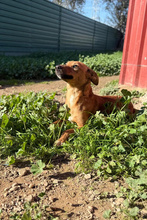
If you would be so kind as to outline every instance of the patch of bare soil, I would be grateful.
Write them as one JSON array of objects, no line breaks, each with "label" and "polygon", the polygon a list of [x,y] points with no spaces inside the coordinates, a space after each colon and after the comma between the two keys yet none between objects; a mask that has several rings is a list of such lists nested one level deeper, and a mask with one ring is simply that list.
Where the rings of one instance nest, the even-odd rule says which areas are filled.
[{"label": "patch of bare soil", "polygon": [[[25,167],[19,167],[22,165],[20,163],[17,167],[11,166],[13,167],[2,166],[1,164],[0,171],[0,196],[1,194],[0,206],[3,212],[1,218],[7,220],[11,215],[11,213],[20,213],[24,211],[24,203],[29,202],[42,203],[42,207],[47,206],[47,210],[51,215],[60,219],[84,220],[87,219],[104,219],[103,214],[106,209],[112,210],[112,215],[111,219],[118,219],[116,212],[122,202],[121,200],[116,198],[116,185],[121,185],[121,181],[113,182],[110,179],[105,181],[101,181],[98,177],[91,174],[86,174],[82,173],[78,174],[75,171],[75,160],[68,160],[68,158],[62,158],[62,161],[57,159],[54,169],[49,170],[45,170],[40,175],[35,176],[30,172],[30,168],[26,163]],[[45,195],[42,202],[38,195],[44,191]]]},{"label": "patch of bare soil", "polygon": [[[66,89],[66,82],[65,82],[62,80],[52,80],[54,81],[50,81],[43,83],[39,82],[28,85],[10,86],[1,86],[0,89],[0,96],[3,95],[15,94],[25,92],[38,92],[40,91],[45,92],[49,92],[51,93],[56,92],[56,99],[62,103],[66,102],[65,101],[65,92],[64,92]],[[116,76],[113,76],[109,77],[101,77],[100,81],[98,86],[94,86],[93,89],[95,93],[99,91],[102,88],[108,83],[113,80],[116,80],[120,77]]]},{"label": "patch of bare soil", "polygon": [[[43,213],[43,207],[47,205],[47,211],[53,216],[61,220],[82,220],[91,219],[95,220],[97,219],[102,220],[104,219],[103,215],[104,211],[110,209],[111,211],[111,220],[115,219],[120,220],[125,218],[119,214],[123,203],[123,198],[117,198],[116,195],[123,182],[122,180],[114,181],[110,179],[103,181],[93,174],[75,173],[75,160],[69,159],[66,155],[55,160],[54,168],[48,170],[44,170],[41,174],[34,176],[30,171],[30,163],[21,163],[16,166],[12,166],[8,167],[7,165],[1,163],[0,168],[0,208],[2,212],[0,219],[5,220],[10,219],[11,213],[20,214],[24,212],[24,204],[27,202],[39,204]],[[26,85],[7,87],[1,87],[0,91],[0,95],[7,95],[27,91],[25,92],[32,91],[37,92],[42,91],[51,92],[51,93],[56,91],[56,99],[62,103],[64,103],[65,97],[65,91],[66,83],[59,81],[51,81],[47,83],[38,83],[31,85]],[[99,90],[106,85],[110,81],[118,79],[118,76],[113,76],[111,77],[106,77],[100,78],[100,82],[98,87],[93,87],[94,92],[98,94]],[[147,101],[147,92],[144,97],[140,98],[135,107],[140,108],[143,102]],[[42,200],[39,196],[41,192],[45,193],[45,194]],[[43,219],[48,219],[45,216]]]}]

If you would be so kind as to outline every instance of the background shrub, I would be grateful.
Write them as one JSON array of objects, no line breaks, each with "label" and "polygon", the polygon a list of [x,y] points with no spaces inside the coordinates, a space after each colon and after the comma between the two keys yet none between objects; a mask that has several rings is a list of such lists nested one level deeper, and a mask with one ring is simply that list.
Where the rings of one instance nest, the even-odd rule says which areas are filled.
[{"label": "background shrub", "polygon": [[122,53],[120,52],[116,52],[109,54],[100,54],[85,52],[77,53],[79,52],[63,52],[61,53],[50,53],[46,54],[42,53],[38,53],[32,54],[28,56],[15,57],[5,56],[0,56],[0,80],[5,79],[21,79],[25,80],[36,79],[40,80],[45,79],[51,79],[56,78],[55,71],[55,66],[59,64],[65,63],[70,60],[78,60],[85,63],[87,65],[95,71],[101,76],[104,76],[115,75],[119,74],[121,65]]}]

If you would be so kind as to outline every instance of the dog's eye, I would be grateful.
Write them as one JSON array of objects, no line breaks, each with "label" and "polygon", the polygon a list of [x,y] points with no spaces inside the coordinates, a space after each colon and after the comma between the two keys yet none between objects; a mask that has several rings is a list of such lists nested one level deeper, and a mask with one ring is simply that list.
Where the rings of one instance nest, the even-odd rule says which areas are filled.
[{"label": "dog's eye", "polygon": [[74,65],[72,66],[74,70],[78,70],[79,69],[78,65]]}]

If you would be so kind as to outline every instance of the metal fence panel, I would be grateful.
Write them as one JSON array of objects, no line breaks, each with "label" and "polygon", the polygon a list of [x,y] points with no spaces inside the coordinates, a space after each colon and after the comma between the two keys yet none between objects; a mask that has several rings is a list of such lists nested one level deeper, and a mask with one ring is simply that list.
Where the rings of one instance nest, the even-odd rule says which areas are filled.
[{"label": "metal fence panel", "polygon": [[61,51],[70,50],[68,51],[77,50],[79,51],[84,50],[93,50],[100,51],[115,50],[122,34],[118,31],[104,24],[95,21],[77,13],[71,11],[48,1],[49,0],[24,0],[26,1],[18,0],[0,0],[0,54],[11,55],[19,55],[28,54],[32,52],[40,52]]},{"label": "metal fence panel", "polygon": [[60,49],[63,50],[92,50],[93,36],[94,25],[94,21],[83,16],[74,12],[72,12],[66,9],[62,8],[61,13],[61,20],[60,39]]}]

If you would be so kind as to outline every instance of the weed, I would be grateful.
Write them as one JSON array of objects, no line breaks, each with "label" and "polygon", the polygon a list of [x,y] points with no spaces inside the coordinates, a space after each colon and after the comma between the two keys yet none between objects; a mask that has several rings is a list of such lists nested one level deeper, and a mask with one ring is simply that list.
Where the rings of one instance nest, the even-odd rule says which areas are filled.
[{"label": "weed", "polygon": [[[142,170],[141,168],[137,168],[139,169],[135,172],[135,176],[134,178],[130,177],[126,178],[125,180],[127,184],[128,187],[121,187],[121,191],[119,192],[117,196],[125,198],[123,205],[124,205],[123,209],[121,210],[129,217],[137,217],[139,214],[139,206],[141,201],[144,208],[146,203],[147,197],[147,184],[146,186],[147,180],[147,170]],[[146,165],[147,163],[146,161],[145,161],[144,162]]]},{"label": "weed", "polygon": [[40,93],[36,94],[32,92],[31,93],[25,94],[2,96],[0,99],[0,136],[0,158],[9,158],[9,164],[13,164],[17,158],[24,156],[30,155],[34,156],[39,159],[49,160],[46,158],[52,158],[55,154],[60,152],[60,150],[52,146],[54,142],[62,131],[70,126],[70,122],[64,123],[62,124],[62,128],[57,125],[54,125],[53,122],[60,118],[66,119],[67,115],[67,112],[64,107],[60,108],[59,104],[53,100],[55,94],[51,95],[44,93]]},{"label": "weed", "polygon": [[100,90],[100,94],[103,95],[120,95],[118,84],[118,80],[114,80],[106,84],[106,86]]},{"label": "weed", "polygon": [[80,56],[80,58],[79,60],[84,63],[102,76],[111,75],[118,75],[120,72],[122,56],[122,53],[120,52],[114,52],[116,53],[108,54],[97,54],[93,56]]},{"label": "weed", "polygon": [[44,163],[40,160],[38,160],[36,164],[33,164],[31,168],[31,172],[36,175],[37,174],[38,174],[42,173],[44,166],[45,168],[45,163]]},{"label": "weed", "polygon": [[57,218],[55,218],[51,215],[49,211],[45,210],[49,207],[48,206],[44,206],[43,203],[43,196],[45,195],[44,193],[40,193],[39,195],[40,199],[39,203],[25,203],[24,206],[24,212],[20,214],[16,213],[12,213],[10,217],[11,219],[18,220],[31,220],[38,219],[36,220],[42,219],[57,220]]},{"label": "weed", "polygon": [[103,215],[104,218],[106,219],[110,219],[111,214],[111,210],[105,210],[104,214]]},{"label": "weed", "polygon": [[[106,84],[105,87],[100,90],[100,94],[103,95],[116,95],[120,96],[122,95],[122,91],[121,93],[118,83],[118,80],[112,80],[112,81]],[[132,90],[129,94],[131,97],[131,99],[136,98],[138,98],[144,96],[145,92],[144,91],[140,91]]]},{"label": "weed", "polygon": [[144,91],[138,92],[140,91],[133,90],[132,92],[131,90],[132,97],[138,98],[144,96],[145,94],[145,92]]},{"label": "weed", "polygon": [[63,93],[67,92],[67,88],[65,86],[62,90]]}]

